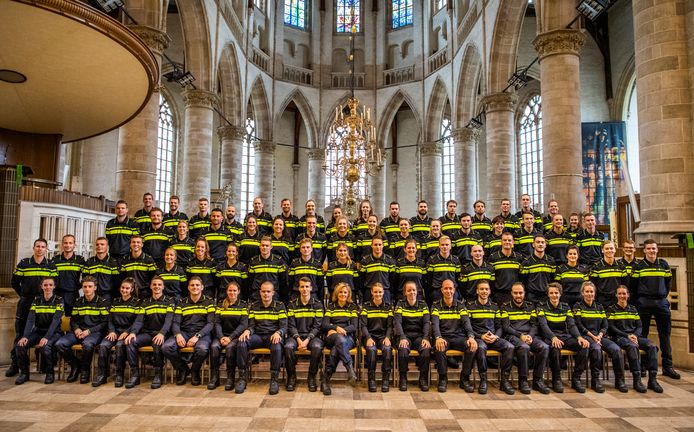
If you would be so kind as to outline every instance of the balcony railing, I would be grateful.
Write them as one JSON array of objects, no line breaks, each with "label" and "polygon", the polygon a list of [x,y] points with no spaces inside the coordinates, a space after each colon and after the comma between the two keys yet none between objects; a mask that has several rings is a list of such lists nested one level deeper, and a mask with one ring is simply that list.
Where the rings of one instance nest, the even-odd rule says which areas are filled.
[{"label": "balcony railing", "polygon": [[[351,77],[349,72],[338,72],[336,73],[331,73],[331,84],[332,88],[350,88]],[[354,88],[365,88],[365,81],[366,73],[354,73]]]},{"label": "balcony railing", "polygon": [[384,70],[383,73],[383,85],[386,86],[405,83],[410,82],[415,80],[415,70],[414,65],[410,66],[392,69]]},{"label": "balcony railing", "polygon": [[305,85],[312,85],[313,81],[313,70],[289,65],[283,65],[283,80],[289,81]]},{"label": "balcony railing", "polygon": [[252,52],[251,61],[257,66],[263,70],[269,73],[269,68],[268,68],[270,61],[269,55],[265,53],[257,47],[253,47]]},{"label": "balcony railing", "polygon": [[447,46],[445,46],[429,57],[428,62],[428,68],[429,74],[434,72],[443,66],[448,63],[448,55]]}]

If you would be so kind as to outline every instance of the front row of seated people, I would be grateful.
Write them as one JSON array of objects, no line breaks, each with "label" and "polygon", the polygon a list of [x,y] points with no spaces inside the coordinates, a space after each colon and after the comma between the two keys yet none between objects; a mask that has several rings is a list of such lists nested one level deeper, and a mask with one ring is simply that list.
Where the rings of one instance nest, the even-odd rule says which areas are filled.
[{"label": "front row of seated people", "polygon": [[[603,351],[612,359],[616,389],[626,393],[623,351],[633,378],[633,387],[637,392],[664,391],[657,381],[657,347],[641,333],[641,321],[624,285],[616,289],[617,302],[606,310],[595,301],[595,285],[586,281],[581,288],[582,299],[572,307],[561,301],[562,285],[554,281],[547,286],[547,301],[534,305],[525,299],[523,283],[513,284],[511,301],[500,306],[490,300],[490,284],[482,280],[476,286],[477,299],[465,303],[458,300],[453,280],[442,281],[441,298],[429,309],[413,281],[403,284],[403,298],[394,307],[384,300],[384,288],[379,282],[371,285],[371,298],[359,308],[353,300],[349,284],[337,282],[327,309],[313,296],[310,278],[300,279],[298,296],[289,303],[288,309],[278,300],[272,281],[260,284],[259,299],[249,304],[240,299],[240,287],[233,281],[226,286],[226,297],[217,305],[203,293],[202,279],[194,276],[188,282],[188,296],[178,301],[164,295],[164,281],[159,277],[152,278],[149,297],[139,300],[135,282],[128,278],[120,286],[121,297],[109,303],[97,294],[96,280],[89,276],[82,278],[83,296],[76,301],[70,320],[69,332],[61,333],[63,300],[54,293],[55,281],[47,277],[40,283],[43,294],[34,299],[25,330],[16,347],[20,371],[15,384],[29,381],[29,349],[36,346],[43,354],[46,384],[53,383],[56,353],[72,367],[66,381],[104,385],[110,375],[110,353],[115,353],[115,387],[132,388],[140,384],[139,365],[142,348],[150,346],[154,371],[151,389],[162,387],[165,358],[177,371],[176,385],[184,385],[190,375],[192,386],[201,385],[201,369],[208,358],[211,370],[208,390],[221,385],[220,364],[226,362],[225,390],[243,393],[248,379],[249,354],[258,347],[270,350],[270,395],[279,393],[279,375],[283,360],[287,372],[286,389],[293,392],[297,384],[296,363],[298,354],[310,356],[307,383],[309,391],[331,395],[331,379],[341,361],[352,386],[358,382],[351,352],[358,340],[364,352],[368,391],[376,392],[376,364],[380,355],[383,393],[389,391],[392,357],[398,357],[399,390],[407,391],[409,359],[416,352],[420,390],[428,391],[430,358],[433,354],[438,374],[437,391],[447,392],[449,356],[463,356],[459,385],[468,393],[476,390],[470,376],[475,362],[480,378],[476,389],[481,394],[488,392],[487,351],[497,351],[500,370],[500,389],[508,394],[516,393],[509,378],[514,359],[518,368],[518,390],[525,395],[534,390],[547,395],[551,390],[543,381],[547,361],[551,372],[551,389],[559,394],[564,391],[561,374],[563,350],[572,351],[574,360],[571,387],[579,393],[586,392],[581,377],[589,363],[592,389],[602,394],[605,390],[600,378]],[[324,348],[330,351],[318,385],[317,377]],[[93,380],[90,374],[93,352],[98,352],[98,363]],[[642,369],[648,372],[647,386],[641,381]],[[126,362],[130,369],[129,380],[124,380]]]}]

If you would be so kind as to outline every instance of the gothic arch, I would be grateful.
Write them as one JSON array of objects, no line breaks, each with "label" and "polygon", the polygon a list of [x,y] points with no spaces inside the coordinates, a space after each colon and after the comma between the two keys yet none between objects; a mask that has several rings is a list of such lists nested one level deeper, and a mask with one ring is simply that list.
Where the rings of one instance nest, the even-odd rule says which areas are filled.
[{"label": "gothic arch", "polygon": [[237,126],[241,126],[245,123],[242,114],[242,102],[243,98],[242,93],[238,63],[234,44],[230,43],[225,46],[221,54],[218,69],[221,91],[221,108],[223,113],[231,123]]},{"label": "gothic arch", "polygon": [[330,126],[333,124],[335,115],[335,109],[339,107],[343,107],[347,102],[351,95],[349,91],[345,91],[343,95],[335,101],[328,112],[328,114],[325,118],[325,120],[320,131],[320,140],[315,147],[320,148],[324,148],[327,141],[329,137]]},{"label": "gothic arch", "polygon": [[495,22],[490,53],[489,67],[488,69],[489,79],[488,88],[491,93],[501,92],[506,87],[508,78],[515,72],[516,64],[517,51],[524,14],[527,7],[527,0],[500,0]]},{"label": "gothic arch", "polygon": [[415,108],[415,104],[407,93],[399,89],[391,98],[385,107],[381,115],[381,120],[377,128],[377,142],[383,147],[391,125],[395,118],[397,112],[403,103],[408,105],[414,115],[418,125],[420,126],[420,137],[421,135],[421,117],[419,112]]},{"label": "gothic arch", "polygon": [[445,85],[440,77],[437,78],[432,89],[426,115],[426,141],[429,142],[434,141],[440,138],[441,122],[442,122],[445,108],[450,99]]},{"label": "gothic arch", "polygon": [[[318,147],[317,137],[318,135],[318,126],[311,106],[304,94],[299,88],[297,88],[289,94],[281,104],[279,109],[276,114],[276,118],[279,119],[282,115],[289,103],[293,101],[299,110],[307,131],[308,142],[310,147]],[[279,125],[278,120],[275,124]]]},{"label": "gothic arch", "polygon": [[476,115],[478,87],[483,74],[483,69],[482,60],[477,48],[474,44],[470,44],[465,47],[458,81],[459,86],[456,93],[455,116],[454,128],[464,127],[468,123],[470,119]]},{"label": "gothic arch", "polygon": [[209,33],[206,9],[202,0],[188,0],[176,2],[179,12],[184,36],[185,56],[186,69],[191,72],[196,79],[195,84],[197,88],[209,91],[213,91],[214,84],[212,59],[211,50],[212,44],[210,40]]},{"label": "gothic arch", "polygon": [[271,116],[267,96],[262,78],[258,76],[253,83],[248,103],[252,106],[255,123],[256,133],[259,139],[268,140],[272,138]]}]

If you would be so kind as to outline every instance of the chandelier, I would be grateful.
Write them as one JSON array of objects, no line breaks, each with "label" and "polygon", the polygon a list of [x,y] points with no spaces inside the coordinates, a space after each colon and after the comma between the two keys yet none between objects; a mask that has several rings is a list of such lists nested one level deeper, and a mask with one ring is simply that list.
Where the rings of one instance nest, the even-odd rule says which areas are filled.
[{"label": "chandelier", "polygon": [[371,117],[371,110],[364,105],[360,106],[359,101],[354,94],[354,50],[356,27],[356,15],[353,2],[350,7],[351,14],[350,51],[348,58],[350,69],[350,87],[351,95],[346,104],[336,107],[334,121],[330,127],[328,141],[325,148],[326,164],[322,166],[327,176],[335,178],[341,185],[341,195],[338,199],[345,213],[349,216],[357,215],[357,206],[360,200],[368,198],[368,193],[360,192],[360,184],[368,188],[368,176],[375,176],[383,166],[381,149],[376,142],[376,133]]}]

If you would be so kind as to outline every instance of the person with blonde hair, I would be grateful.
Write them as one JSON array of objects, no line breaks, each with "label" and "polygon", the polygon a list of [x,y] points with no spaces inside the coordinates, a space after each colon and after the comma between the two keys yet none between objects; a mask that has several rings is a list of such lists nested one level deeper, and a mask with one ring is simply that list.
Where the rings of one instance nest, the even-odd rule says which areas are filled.
[{"label": "person with blonde hair", "polygon": [[358,309],[352,299],[352,291],[349,285],[345,283],[338,283],[334,288],[332,295],[332,300],[325,312],[321,326],[322,330],[325,334],[324,340],[326,348],[330,349],[330,354],[325,366],[325,370],[321,380],[321,390],[325,396],[331,394],[330,380],[336,369],[340,360],[347,370],[349,385],[356,386],[357,378],[349,351],[355,346],[355,336],[358,324]]}]

